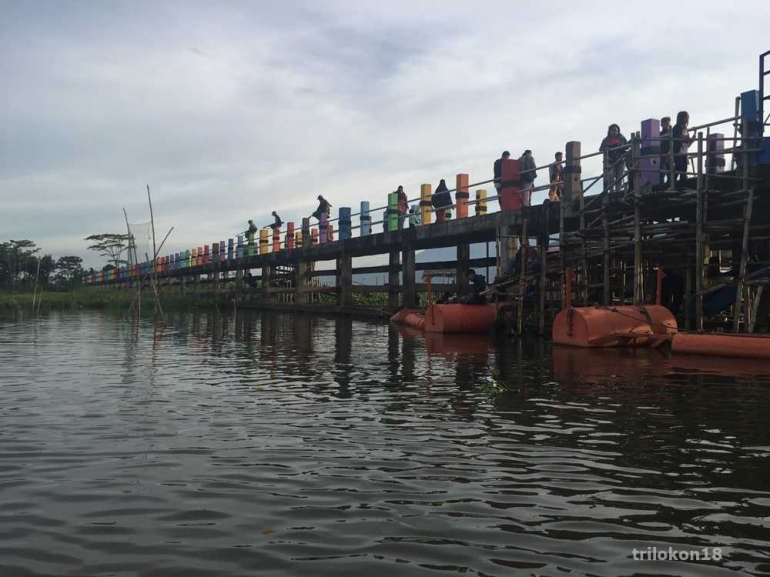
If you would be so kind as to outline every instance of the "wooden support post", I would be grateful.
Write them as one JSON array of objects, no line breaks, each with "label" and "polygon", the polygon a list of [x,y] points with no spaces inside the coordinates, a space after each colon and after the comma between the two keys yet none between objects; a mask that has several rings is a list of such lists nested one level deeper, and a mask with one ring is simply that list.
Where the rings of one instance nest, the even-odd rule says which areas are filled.
[{"label": "wooden support post", "polygon": [[[752,185],[748,190],[748,198],[744,213],[742,244],[739,273],[736,289],[736,299],[734,308],[733,331],[737,333],[740,325],[740,317],[742,310],[742,306],[743,288],[745,284],[747,264],[749,253],[749,243],[750,225],[752,217],[754,190]],[[748,170],[747,161],[746,163],[742,157],[742,164],[745,174]]]},{"label": "wooden support post", "polygon": [[539,289],[539,323],[538,332],[540,336],[545,336],[545,306],[546,284],[547,254],[549,239],[547,227],[545,231],[541,236],[540,250],[541,266]]},{"label": "wooden support post", "polygon": [[581,143],[578,141],[571,141],[566,143],[565,147],[566,155],[566,162],[564,170],[564,197],[561,202],[565,209],[569,211],[567,216],[571,216],[579,205],[578,197],[582,196],[581,167]]},{"label": "wooden support post", "polygon": [[267,266],[263,266],[262,269],[261,290],[263,303],[269,303],[271,299],[270,296],[270,285],[271,267]]},{"label": "wooden support post", "polygon": [[[213,293],[215,297],[217,297],[219,293],[219,283],[220,273],[218,270],[213,272]],[[185,279],[184,278],[183,276],[181,280]]]},{"label": "wooden support post", "polygon": [[631,149],[632,159],[631,165],[634,171],[634,277],[634,305],[640,305],[644,304],[643,283],[642,256],[641,221],[641,190],[638,166],[640,146],[640,140],[638,131],[633,137]]},{"label": "wooden support post", "polygon": [[695,264],[695,316],[696,330],[700,333],[703,329],[702,307],[703,298],[701,294],[703,280],[704,266],[703,223],[703,212],[704,182],[703,163],[704,141],[702,132],[698,132],[697,137],[697,150],[696,207],[696,234],[695,241],[696,245],[695,250],[696,255]]},{"label": "wooden support post", "polygon": [[466,274],[469,267],[468,262],[470,258],[470,246],[466,243],[457,244],[456,282],[459,296],[467,294],[468,290],[468,279],[466,278]]},{"label": "wooden support post", "polygon": [[337,273],[336,277],[337,283],[337,305],[343,307],[347,307],[353,305],[352,292],[353,279],[352,268],[352,256],[343,249],[337,261]]},{"label": "wooden support post", "polygon": [[432,223],[432,211],[431,213],[432,205],[432,188],[431,184],[421,184],[421,191],[420,210],[421,218],[421,225],[426,226]]},{"label": "wooden support post", "polygon": [[688,266],[686,270],[685,279],[685,293],[686,297],[684,302],[685,306],[685,330],[691,330],[691,305],[693,301],[692,296],[692,288],[693,284],[692,280],[693,274],[692,268]]},{"label": "wooden support post", "polygon": [[606,307],[612,305],[611,275],[610,237],[608,212],[609,200],[609,193],[605,189],[602,193],[602,221],[604,237],[603,242],[603,303]]},{"label": "wooden support post", "polygon": [[519,289],[519,304],[517,308],[517,334],[521,335],[523,332],[524,304],[526,291],[526,282],[525,278],[526,274],[526,256],[528,244],[527,237],[527,218],[524,218],[522,222],[521,239],[521,249],[520,253],[521,259],[520,266]]},{"label": "wooden support post", "polygon": [[724,146],[724,133],[712,133],[708,135],[707,144],[708,155],[707,168],[707,174],[719,174],[723,173],[725,169]]},{"label": "wooden support post", "polygon": [[415,250],[409,243],[404,243],[402,250],[402,266],[403,290],[402,301],[405,308],[416,308],[416,300],[415,261]]},{"label": "wooden support post", "polygon": [[394,251],[389,253],[388,293],[388,304],[391,309],[397,309],[399,306],[399,251]]},{"label": "wooden support post", "polygon": [[456,177],[456,194],[455,192],[457,218],[467,218],[468,214],[468,209],[469,191],[468,187],[469,183],[469,174],[457,174]]},{"label": "wooden support post", "polygon": [[294,300],[295,304],[303,304],[308,302],[307,283],[309,276],[308,277],[309,267],[309,263],[302,259],[298,259],[295,264],[295,285]]},{"label": "wooden support post", "polygon": [[[244,270],[239,266],[236,270],[235,291],[237,296],[241,295],[243,291],[243,284]],[[196,293],[197,291],[197,287],[198,275],[196,275]]]}]

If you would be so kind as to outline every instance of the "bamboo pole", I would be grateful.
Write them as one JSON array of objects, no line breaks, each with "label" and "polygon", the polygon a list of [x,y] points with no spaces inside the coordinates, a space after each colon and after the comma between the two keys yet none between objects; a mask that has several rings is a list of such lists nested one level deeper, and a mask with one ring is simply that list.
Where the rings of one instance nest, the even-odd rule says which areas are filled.
[{"label": "bamboo pole", "polygon": [[526,250],[528,241],[527,240],[527,226],[528,222],[526,217],[524,217],[522,222],[520,254],[521,261],[519,285],[519,298],[520,302],[517,308],[517,334],[521,335],[523,332],[524,300],[526,289],[525,272],[526,274]]},{"label": "bamboo pole", "polygon": [[[640,197],[641,199],[640,180],[637,169],[634,174],[634,196],[635,200],[634,207],[634,272],[633,276],[634,282],[634,304],[639,305],[643,304],[642,274],[642,261],[641,216]],[[634,135],[632,150],[632,166],[636,167],[637,157],[639,153],[639,132]]]},{"label": "bamboo pole", "polygon": [[703,331],[702,304],[702,296],[700,293],[702,289],[704,252],[703,245],[703,190],[704,186],[703,167],[703,133],[699,132],[697,136],[698,140],[697,146],[698,154],[697,181],[696,191],[697,193],[696,214],[695,249],[696,254],[695,265],[695,315],[696,329],[699,333]]}]

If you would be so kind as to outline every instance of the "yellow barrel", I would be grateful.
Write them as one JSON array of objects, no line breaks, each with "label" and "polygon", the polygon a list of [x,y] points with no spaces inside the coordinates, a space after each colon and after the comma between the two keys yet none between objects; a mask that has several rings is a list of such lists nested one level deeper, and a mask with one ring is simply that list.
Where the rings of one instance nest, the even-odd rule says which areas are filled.
[{"label": "yellow barrel", "polygon": [[487,191],[483,189],[476,190],[476,198],[475,213],[477,216],[481,215],[485,215],[487,212]]},{"label": "yellow barrel", "polygon": [[431,208],[432,204],[431,200],[432,188],[430,184],[421,184],[420,204],[421,222],[423,226],[431,224],[432,216]]},{"label": "yellow barrel", "polygon": [[268,254],[268,230],[264,228],[260,230],[259,247],[259,254]]}]

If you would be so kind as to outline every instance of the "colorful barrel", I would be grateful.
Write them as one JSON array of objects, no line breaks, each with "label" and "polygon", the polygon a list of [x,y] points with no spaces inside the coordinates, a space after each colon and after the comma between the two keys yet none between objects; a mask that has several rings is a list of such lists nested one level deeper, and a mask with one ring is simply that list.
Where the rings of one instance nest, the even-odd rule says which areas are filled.
[{"label": "colorful barrel", "polygon": [[468,187],[469,183],[469,174],[458,174],[456,177],[456,194],[455,192],[457,218],[466,218],[468,214],[469,191]]},{"label": "colorful barrel", "polygon": [[220,260],[222,261],[226,260],[227,256],[226,249],[226,244],[224,240],[221,240],[219,244],[220,250]]},{"label": "colorful barrel", "polygon": [[640,176],[642,186],[648,183],[657,184],[660,182],[660,156],[661,152],[660,139],[660,123],[658,119],[648,119],[641,122],[641,140]]},{"label": "colorful barrel", "polygon": [[397,230],[399,218],[398,205],[398,192],[393,192],[388,194],[388,199],[386,213],[387,231],[393,231]]},{"label": "colorful barrel", "polygon": [[306,217],[305,216],[302,220],[302,226],[301,230],[303,237],[303,239],[309,239],[310,237],[310,218]]},{"label": "colorful barrel", "polygon": [[197,258],[197,249],[193,248],[192,250],[191,248],[191,258],[190,265],[193,267],[197,266],[198,263]]},{"label": "colorful barrel", "polygon": [[421,184],[420,205],[421,223],[423,226],[431,224],[432,218],[432,204],[431,200],[432,196],[432,188],[430,184]]},{"label": "colorful barrel", "polygon": [[272,252],[280,252],[280,228],[276,226],[272,230]]},{"label": "colorful barrel", "polygon": [[475,305],[465,304],[433,304],[426,310],[423,329],[427,332],[450,333],[454,332],[467,333],[485,332],[491,329],[497,315],[496,304],[479,304]]},{"label": "colorful barrel", "polygon": [[269,247],[268,230],[264,228],[260,230],[259,247],[259,254],[267,254],[269,251]]},{"label": "colorful barrel", "polygon": [[252,256],[255,254],[254,237],[254,233],[247,233],[247,239],[246,253],[248,256]]},{"label": "colorful barrel", "polygon": [[371,234],[371,217],[369,213],[370,209],[370,203],[367,201],[362,201],[360,209],[360,235],[363,236]]},{"label": "colorful barrel", "polygon": [[186,251],[185,249],[185,262],[184,266],[188,269],[191,265],[191,261],[192,257],[191,252],[188,248]]},{"label": "colorful barrel", "polygon": [[287,222],[286,244],[286,248],[289,250],[295,249],[295,226],[293,222]]},{"label": "colorful barrel", "polygon": [[319,233],[317,228],[312,228],[311,233],[311,246],[314,246],[318,244],[319,240]]},{"label": "colorful barrel", "polygon": [[509,158],[501,161],[501,179],[499,195],[499,202],[501,210],[518,210],[522,207],[520,172],[520,164],[518,160]]},{"label": "colorful barrel", "polygon": [[331,224],[328,225],[327,234],[327,238],[328,242],[333,242],[334,240],[334,226]]},{"label": "colorful barrel", "polygon": [[327,242],[328,226],[328,213],[321,213],[319,216],[319,226],[318,243],[322,244]]},{"label": "colorful barrel", "polygon": [[234,257],[234,241],[233,237],[228,239],[227,250],[227,259],[231,261]]},{"label": "colorful barrel", "polygon": [[203,264],[207,264],[211,262],[210,253],[210,249],[209,245],[204,245],[204,255]]},{"label": "colorful barrel", "polygon": [[339,234],[340,240],[344,240],[348,239],[352,237],[352,233],[351,226],[352,228],[351,217],[351,207],[339,207]]},{"label": "colorful barrel", "polygon": [[220,257],[219,243],[215,241],[212,245],[212,257],[213,262],[218,262]]},{"label": "colorful barrel", "polygon": [[242,234],[238,234],[240,235],[237,235],[236,258],[241,259],[239,258],[243,258],[244,254],[244,238]]},{"label": "colorful barrel", "polygon": [[707,174],[716,174],[724,172],[725,165],[724,150],[724,134],[720,133],[713,133],[708,136],[707,143],[707,148],[708,152],[707,159]]},{"label": "colorful barrel", "polygon": [[483,189],[476,190],[476,199],[475,212],[476,216],[484,216],[487,212],[487,191]]},{"label": "colorful barrel", "polygon": [[303,242],[302,233],[303,232],[299,231],[295,233],[295,242],[296,248],[302,248]]}]

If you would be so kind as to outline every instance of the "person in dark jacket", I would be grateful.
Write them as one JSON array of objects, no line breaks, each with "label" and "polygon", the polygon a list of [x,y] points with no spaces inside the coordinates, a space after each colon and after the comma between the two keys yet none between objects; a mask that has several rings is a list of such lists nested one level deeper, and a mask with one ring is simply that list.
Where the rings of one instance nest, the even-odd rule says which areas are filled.
[{"label": "person in dark jacket", "polygon": [[250,234],[255,234],[258,230],[257,226],[256,226],[252,220],[248,220],[249,228],[243,233],[247,235]]},{"label": "person in dark jacket", "polygon": [[468,281],[468,293],[462,300],[463,303],[468,304],[482,304],[486,302],[486,297],[479,294],[487,289],[487,285],[485,277],[476,273],[474,269],[469,269],[466,273],[466,277]]},{"label": "person in dark jacket", "polygon": [[563,188],[564,174],[563,155],[560,151],[555,154],[555,161],[549,165],[549,180],[551,184],[551,187],[549,191],[549,199],[553,202],[559,202],[562,194]]},{"label": "person in dark jacket", "polygon": [[661,175],[660,182],[666,186],[666,188],[670,187],[670,164],[669,159],[670,147],[669,136],[671,133],[671,118],[668,116],[661,118],[660,131],[660,149],[661,153],[660,160],[660,165]]},{"label": "person in dark jacket", "polygon": [[680,187],[685,186],[688,177],[686,173],[687,169],[688,161],[687,151],[692,142],[692,138],[688,135],[689,114],[685,111],[680,111],[677,115],[677,121],[673,129],[673,144],[674,160],[676,180],[676,185]]},{"label": "person in dark jacket", "polygon": [[332,205],[321,195],[318,195],[319,206],[312,214],[311,216],[314,217],[320,221],[320,217],[322,213],[330,214],[330,209]]},{"label": "person in dark jacket", "polygon": [[408,208],[408,198],[404,190],[403,191],[403,186],[399,186],[397,190],[398,200],[398,217],[397,230],[403,230],[404,222],[407,217]]},{"label": "person in dark jacket", "polygon": [[623,160],[625,157],[626,152],[625,148],[619,148],[627,144],[627,138],[621,133],[619,125],[615,124],[610,124],[607,135],[602,141],[600,147],[601,152],[607,152],[607,166],[605,166],[605,187],[612,191],[620,191],[622,184],[622,178],[625,168]]},{"label": "person in dark jacket", "polygon": [[270,224],[263,227],[263,228],[280,229],[283,223],[276,211],[272,211],[272,215],[274,218],[274,222]]},{"label": "person in dark jacket", "polygon": [[446,212],[447,208],[452,206],[452,198],[444,179],[442,179],[437,187],[435,192],[432,196],[432,204],[436,213],[436,223],[444,222],[446,219]]},{"label": "person in dark jacket", "polygon": [[494,181],[495,187],[499,196],[501,187],[502,177],[502,160],[508,159],[510,156],[510,151],[504,151],[501,156],[501,158],[496,160],[493,167],[494,175]]},{"label": "person in dark jacket", "polygon": [[530,206],[532,190],[534,187],[534,181],[537,177],[537,173],[535,169],[536,163],[531,150],[525,150],[523,154],[519,159],[520,165],[520,171],[521,193],[522,206]]}]

